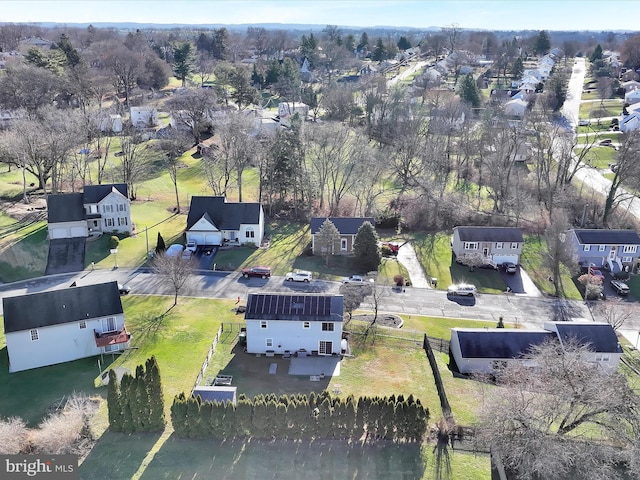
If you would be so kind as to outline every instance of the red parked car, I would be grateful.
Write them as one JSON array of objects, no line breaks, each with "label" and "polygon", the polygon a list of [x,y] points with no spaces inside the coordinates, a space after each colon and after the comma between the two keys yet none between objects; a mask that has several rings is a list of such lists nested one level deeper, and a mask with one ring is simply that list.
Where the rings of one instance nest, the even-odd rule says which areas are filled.
[{"label": "red parked car", "polygon": [[271,276],[271,271],[270,267],[264,266],[255,266],[257,267],[243,268],[242,270],[242,274],[243,278],[256,277],[264,279]]}]

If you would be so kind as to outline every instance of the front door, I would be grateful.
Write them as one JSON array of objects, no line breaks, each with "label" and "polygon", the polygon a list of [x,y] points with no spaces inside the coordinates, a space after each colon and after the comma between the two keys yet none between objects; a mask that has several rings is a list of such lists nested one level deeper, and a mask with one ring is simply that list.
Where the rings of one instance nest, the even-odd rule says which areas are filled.
[{"label": "front door", "polygon": [[489,253],[489,249],[485,247],[484,249],[483,247],[483,257],[486,258],[487,258]]},{"label": "front door", "polygon": [[320,341],[319,344],[319,350],[318,354],[321,355],[330,355],[333,353],[332,350],[332,341]]}]

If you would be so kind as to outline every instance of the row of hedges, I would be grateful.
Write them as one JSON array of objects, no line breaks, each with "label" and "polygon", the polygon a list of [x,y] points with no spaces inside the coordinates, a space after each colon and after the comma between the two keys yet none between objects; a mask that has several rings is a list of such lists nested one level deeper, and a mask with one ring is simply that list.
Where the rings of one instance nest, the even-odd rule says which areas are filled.
[{"label": "row of hedges", "polygon": [[252,400],[241,394],[236,406],[229,402],[218,402],[202,401],[200,397],[187,397],[182,393],[175,397],[171,410],[171,419],[176,434],[182,437],[227,439],[244,438],[271,438],[300,440],[323,439],[335,439],[357,441],[363,439],[382,439],[398,442],[421,442],[426,431],[430,411],[411,395],[406,400],[403,396],[379,397],[361,397],[356,400],[352,395],[344,399],[333,397],[326,391],[318,395],[314,393],[277,397],[273,394],[256,396]]}]

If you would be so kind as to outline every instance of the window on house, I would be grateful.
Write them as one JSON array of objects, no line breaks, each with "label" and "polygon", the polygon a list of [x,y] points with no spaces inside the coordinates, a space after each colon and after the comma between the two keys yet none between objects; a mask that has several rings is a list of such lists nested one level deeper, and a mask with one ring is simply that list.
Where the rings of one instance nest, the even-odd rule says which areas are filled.
[{"label": "window on house", "polygon": [[112,213],[113,211],[113,205],[103,205],[103,213]]},{"label": "window on house", "polygon": [[115,219],[109,218],[105,218],[105,226],[108,227],[113,227],[115,225],[114,220]]},{"label": "window on house", "polygon": [[87,327],[86,321],[83,320],[79,322],[79,328],[82,329],[86,329]]},{"label": "window on house", "polygon": [[37,341],[39,338],[39,334],[37,329],[34,329],[30,330],[30,337],[32,341]]},{"label": "window on house", "polygon": [[334,323],[330,322],[323,322],[322,325],[322,331],[334,331]]},{"label": "window on house", "polygon": [[624,256],[626,257],[622,257],[622,262],[624,263],[628,263],[632,262],[632,257],[628,256]]},{"label": "window on house", "polygon": [[606,246],[604,245],[599,245],[599,252],[604,252],[606,250]]},{"label": "window on house", "polygon": [[471,250],[477,250],[478,248],[478,243],[476,242],[464,242],[464,249]]},{"label": "window on house", "polygon": [[273,347],[273,339],[271,338],[267,338],[266,341],[266,347],[269,348]]},{"label": "window on house", "polygon": [[255,231],[254,233],[253,229],[247,229],[245,232],[246,238],[255,238]]},{"label": "window on house", "polygon": [[123,226],[129,225],[128,224],[128,219],[125,217],[119,217],[118,220],[118,225]]},{"label": "window on house", "polygon": [[341,240],[341,251],[347,251],[347,239],[343,238]]},{"label": "window on house", "polygon": [[262,329],[266,329],[268,325],[268,322],[266,321],[261,321],[260,324],[260,328]]},{"label": "window on house", "polygon": [[504,243],[502,242],[497,242],[496,245],[496,249],[503,249],[503,247]]},{"label": "window on house", "polygon": [[583,251],[587,252],[585,251],[590,251],[590,245],[584,245],[583,250]]},{"label": "window on house", "polygon": [[514,250],[518,248],[518,244],[517,242],[513,242],[512,241],[510,249]]},{"label": "window on house", "polygon": [[116,318],[114,317],[108,317],[102,320],[103,328],[103,333],[111,332],[115,332],[116,330]]},{"label": "window on house", "polygon": [[303,328],[307,329],[310,328],[310,323],[309,321],[305,321],[303,324]]},{"label": "window on house", "polygon": [[637,251],[637,246],[635,245],[626,245],[624,246],[623,247],[623,253],[636,253]]},{"label": "window on house", "polygon": [[126,204],[118,204],[118,211],[122,212],[126,211]]}]

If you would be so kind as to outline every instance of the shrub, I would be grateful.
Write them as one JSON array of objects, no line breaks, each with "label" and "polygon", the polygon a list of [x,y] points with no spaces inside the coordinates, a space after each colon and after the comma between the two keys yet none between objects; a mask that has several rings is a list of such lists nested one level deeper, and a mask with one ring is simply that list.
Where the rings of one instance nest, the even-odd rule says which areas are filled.
[{"label": "shrub", "polygon": [[627,280],[630,278],[630,274],[629,272],[621,271],[619,272],[617,272],[613,274],[614,279],[619,280]]},{"label": "shrub", "polygon": [[0,419],[0,454],[5,455],[18,454],[22,452],[27,442],[27,433],[28,431],[25,422],[21,418],[13,417],[6,419]]},{"label": "shrub", "polygon": [[118,248],[120,240],[119,239],[117,236],[114,235],[110,237],[109,244],[110,249],[114,249]]},{"label": "shrub", "polygon": [[400,287],[404,285],[405,283],[403,275],[398,274],[393,277],[393,280],[396,286]]}]

